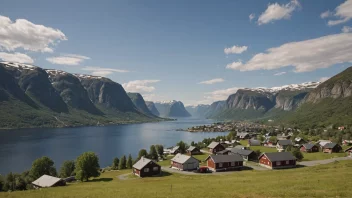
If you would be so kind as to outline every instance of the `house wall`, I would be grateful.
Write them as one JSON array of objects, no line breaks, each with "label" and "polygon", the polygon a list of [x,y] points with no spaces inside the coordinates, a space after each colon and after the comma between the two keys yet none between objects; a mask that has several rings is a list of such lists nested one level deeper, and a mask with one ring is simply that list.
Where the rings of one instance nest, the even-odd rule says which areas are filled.
[{"label": "house wall", "polygon": [[225,147],[220,144],[218,144],[215,148],[211,149],[209,149],[209,153],[210,152],[214,154],[217,152],[224,150],[225,150]]},{"label": "house wall", "polygon": [[222,165],[220,166],[220,163],[214,163],[214,162],[210,157],[207,161],[207,164],[208,168],[214,171],[220,171],[233,170],[237,168],[239,168],[243,166],[243,162],[241,161],[234,161],[234,163],[232,166],[231,162],[225,162],[221,163]]},{"label": "house wall", "polygon": [[[135,174],[141,177],[146,177],[155,175],[159,175],[161,172],[161,167],[157,164],[153,162],[152,162],[148,164],[140,170],[134,168],[133,170],[134,174]],[[148,168],[148,172],[147,170]]]},{"label": "house wall", "polygon": [[272,162],[272,167],[273,169],[286,168],[291,168],[296,166],[296,160],[288,160],[286,161],[276,161]]},{"label": "house wall", "polygon": [[301,146],[300,151],[303,152],[308,152],[304,146]]},{"label": "house wall", "polygon": [[268,168],[272,168],[272,164],[270,160],[264,155],[262,155],[259,160],[259,164]]},{"label": "house wall", "polygon": [[199,166],[199,161],[194,158],[191,158],[188,160],[183,164],[178,163],[173,161],[171,163],[172,168],[175,168],[181,170],[194,170],[198,168]]}]

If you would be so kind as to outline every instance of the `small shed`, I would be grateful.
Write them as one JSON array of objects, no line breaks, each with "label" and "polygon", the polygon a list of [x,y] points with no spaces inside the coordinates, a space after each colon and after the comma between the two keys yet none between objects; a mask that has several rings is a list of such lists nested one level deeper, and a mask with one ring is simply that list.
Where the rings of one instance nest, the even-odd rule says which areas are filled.
[{"label": "small shed", "polygon": [[225,148],[221,143],[217,142],[212,142],[212,143],[208,145],[209,152],[213,153],[214,154],[215,154],[220,151],[225,150]]},{"label": "small shed", "polygon": [[273,153],[263,153],[259,158],[259,165],[271,169],[275,169],[292,168],[296,167],[296,159],[292,154],[291,152],[275,152]]},{"label": "small shed", "polygon": [[323,148],[323,152],[326,153],[337,153],[341,151],[342,149],[343,148],[339,145],[335,143],[328,143],[324,145]]},{"label": "small shed", "polygon": [[213,171],[223,171],[240,170],[243,166],[243,160],[241,156],[237,154],[232,154],[234,155],[211,155],[206,158],[208,168]]},{"label": "small shed", "polygon": [[161,173],[161,166],[152,160],[144,157],[143,157],[133,165],[133,174],[134,174],[140,177],[145,177],[149,176],[158,175]]},{"label": "small shed", "polygon": [[65,186],[66,184],[66,183],[63,179],[47,175],[44,175],[42,176],[36,180],[32,182],[33,187],[36,188],[52,187],[61,186]]},{"label": "small shed", "polygon": [[178,153],[175,157],[171,159],[171,168],[172,168],[185,171],[194,170],[196,170],[199,166],[199,160],[191,156],[185,155]]},{"label": "small shed", "polygon": [[202,154],[202,152],[200,151],[201,150],[193,146],[190,146],[186,151],[188,155],[195,155]]},{"label": "small shed", "polygon": [[319,147],[317,145],[309,143],[301,145],[300,150],[300,151],[305,152],[309,152],[307,153],[314,152],[319,152]]}]

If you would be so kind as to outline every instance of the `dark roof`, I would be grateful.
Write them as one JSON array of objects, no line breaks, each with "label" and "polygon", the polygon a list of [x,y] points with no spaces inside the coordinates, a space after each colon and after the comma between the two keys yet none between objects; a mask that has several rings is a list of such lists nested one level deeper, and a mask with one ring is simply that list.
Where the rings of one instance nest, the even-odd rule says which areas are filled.
[{"label": "dark roof", "polygon": [[331,149],[335,147],[336,146],[338,145],[335,143],[328,143],[324,145],[323,148],[326,148]]},{"label": "dark roof", "polygon": [[308,143],[306,144],[301,145],[307,149],[312,149],[314,145],[315,147],[316,145]]},{"label": "dark roof", "polygon": [[229,150],[232,152],[230,153],[239,154],[242,156],[248,156],[252,153],[254,152],[252,150],[248,150],[242,149],[233,148]]},{"label": "dark roof", "polygon": [[293,153],[287,152],[274,152],[272,153],[266,153],[262,154],[259,158],[260,158],[264,155],[267,156],[268,159],[273,162],[274,161],[279,161],[292,160],[296,160],[296,158],[291,154]]},{"label": "dark roof", "polygon": [[233,155],[212,155],[208,156],[207,161],[210,157],[214,162],[215,163],[232,162],[237,161],[243,161],[243,159],[239,154],[235,154]]},{"label": "dark roof", "polygon": [[226,149],[218,152],[216,153],[218,154],[226,154],[224,153],[229,152],[231,151]]},{"label": "dark roof", "polygon": [[346,152],[352,150],[352,147],[350,147],[348,148],[343,152]]},{"label": "dark roof", "polygon": [[285,146],[288,145],[292,145],[292,141],[290,140],[279,140],[277,143],[277,144]]}]

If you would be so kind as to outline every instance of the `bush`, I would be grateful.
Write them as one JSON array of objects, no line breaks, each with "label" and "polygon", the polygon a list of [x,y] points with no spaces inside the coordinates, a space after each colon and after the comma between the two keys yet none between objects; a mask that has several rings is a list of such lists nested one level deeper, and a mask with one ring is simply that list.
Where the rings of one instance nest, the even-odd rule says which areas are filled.
[{"label": "bush", "polygon": [[304,157],[302,153],[299,149],[294,149],[292,152],[292,153],[297,159],[297,160],[301,161]]},{"label": "bush", "polygon": [[98,156],[94,153],[92,152],[85,152],[77,158],[75,168],[76,179],[80,180],[81,181],[89,181],[87,180],[91,177],[96,177],[100,176],[100,174],[99,169],[100,169]]}]

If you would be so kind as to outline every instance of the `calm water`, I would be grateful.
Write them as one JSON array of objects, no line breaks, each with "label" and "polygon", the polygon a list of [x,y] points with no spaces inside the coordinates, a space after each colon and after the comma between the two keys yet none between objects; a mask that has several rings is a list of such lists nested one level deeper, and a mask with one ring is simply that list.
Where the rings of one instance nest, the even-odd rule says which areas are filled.
[{"label": "calm water", "polygon": [[99,127],[66,128],[54,129],[25,129],[5,131],[0,131],[0,174],[5,174],[9,172],[21,172],[30,168],[33,161],[42,156],[47,156],[54,160],[56,167],[60,167],[63,161],[74,159],[83,152],[92,151],[98,154],[101,167],[105,167],[111,164],[113,157],[131,154],[135,157],[140,149],[144,148],[148,150],[151,144],[161,144],[165,147],[174,146],[178,141],[182,140],[188,143],[192,141],[200,141],[207,137],[214,137],[227,134],[226,132],[210,133],[192,133],[180,131],[176,131],[176,129],[185,129],[192,126],[212,123],[212,120],[202,120],[189,118],[191,119],[180,119],[176,121],[113,126]]}]

